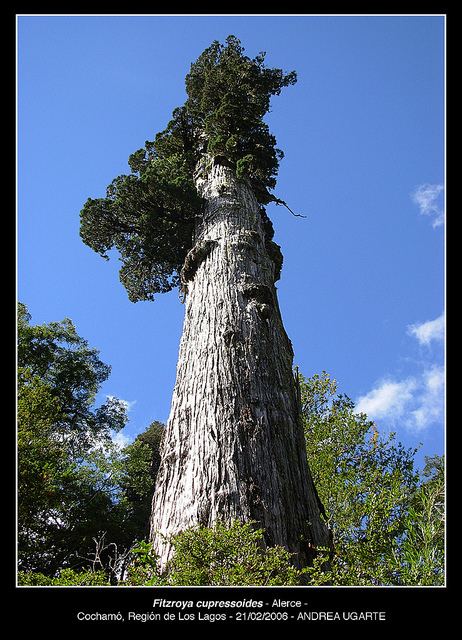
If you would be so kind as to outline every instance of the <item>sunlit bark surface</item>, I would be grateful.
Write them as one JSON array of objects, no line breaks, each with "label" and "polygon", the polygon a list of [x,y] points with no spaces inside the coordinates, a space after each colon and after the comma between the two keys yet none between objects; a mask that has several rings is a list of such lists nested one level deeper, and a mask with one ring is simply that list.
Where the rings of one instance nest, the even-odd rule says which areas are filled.
[{"label": "sunlit bark surface", "polygon": [[165,537],[195,525],[211,526],[218,518],[228,522],[254,520],[266,530],[266,543],[283,545],[295,554],[296,565],[304,565],[310,561],[313,546],[328,545],[328,530],[320,517],[319,504],[307,464],[303,432],[299,419],[299,402],[292,369],[293,351],[283,326],[274,284],[279,268],[275,246],[266,235],[259,206],[249,185],[236,180],[232,169],[214,163],[208,172],[197,175],[197,188],[206,201],[206,210],[196,231],[195,245],[186,259],[182,275],[185,298],[185,315],[174,391],[153,502],[151,536],[163,568],[170,557],[171,547]]}]

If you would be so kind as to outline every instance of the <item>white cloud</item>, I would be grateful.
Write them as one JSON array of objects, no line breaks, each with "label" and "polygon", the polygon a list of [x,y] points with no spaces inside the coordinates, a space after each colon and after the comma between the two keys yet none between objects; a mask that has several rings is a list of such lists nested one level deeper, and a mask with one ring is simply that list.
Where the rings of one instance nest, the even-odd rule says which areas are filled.
[{"label": "white cloud", "polygon": [[418,205],[421,215],[433,216],[432,226],[436,228],[444,223],[444,212],[442,207],[439,202],[439,196],[444,188],[442,184],[421,184],[411,195],[413,202]]},{"label": "white cloud", "polygon": [[439,392],[444,388],[444,384],[445,380],[444,371],[443,367],[438,367],[436,366],[431,369],[424,372],[424,376],[425,384],[427,391],[432,394],[435,394]]},{"label": "white cloud", "polygon": [[421,392],[417,398],[417,407],[411,413],[407,425],[411,430],[418,431],[424,430],[434,423],[442,419],[444,412],[444,386],[445,380],[444,375],[444,371],[442,367],[433,367],[432,369],[425,371],[422,377],[422,387]]},{"label": "white cloud", "polygon": [[394,420],[400,418],[403,414],[407,405],[411,402],[413,395],[412,395],[417,385],[416,381],[412,378],[402,381],[395,381],[388,379],[384,380],[375,388],[365,395],[360,397],[356,402],[356,413],[365,413],[372,419],[391,418]]},{"label": "white cloud", "polygon": [[444,411],[444,386],[445,380],[443,367],[433,366],[423,370],[418,376],[408,378],[403,381],[387,379],[379,383],[376,387],[356,400],[356,413],[366,413],[371,420],[380,420],[393,427],[403,426],[414,432],[420,432],[443,419]]},{"label": "white cloud", "polygon": [[409,325],[407,330],[409,335],[414,335],[421,345],[429,345],[432,340],[439,341],[444,340],[444,331],[445,323],[444,314],[442,314],[434,320],[429,321],[419,324]]},{"label": "white cloud", "polygon": [[113,433],[112,440],[116,446],[120,449],[122,449],[127,446],[131,441],[131,437],[127,436],[121,432],[118,432],[114,434]]}]

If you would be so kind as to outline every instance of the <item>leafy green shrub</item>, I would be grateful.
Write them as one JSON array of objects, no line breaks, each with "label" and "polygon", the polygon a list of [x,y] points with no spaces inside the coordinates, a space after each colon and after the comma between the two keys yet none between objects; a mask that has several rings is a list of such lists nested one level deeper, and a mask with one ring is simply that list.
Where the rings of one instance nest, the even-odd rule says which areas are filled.
[{"label": "leafy green shrub", "polygon": [[158,559],[153,550],[151,544],[145,541],[140,541],[132,548],[133,558],[127,569],[127,577],[121,584],[127,586],[148,586],[159,585],[164,586],[167,584],[164,576],[162,576],[158,570]]},{"label": "leafy green shrub", "polygon": [[254,523],[242,523],[235,521],[229,526],[219,521],[212,527],[197,527],[180,532],[172,538],[174,554],[162,576],[157,570],[157,562],[149,544],[143,543],[134,550],[136,559],[129,571],[129,576],[125,584],[135,585],[146,584],[160,584],[172,586],[250,586],[299,585],[304,572],[297,569],[291,564],[291,554],[281,546],[265,547],[262,529],[255,529]]},{"label": "leafy green shrub", "polygon": [[103,571],[75,571],[69,568],[60,571],[57,577],[50,577],[38,572],[26,572],[22,571],[18,573],[18,586],[105,586],[109,585],[106,575]]}]

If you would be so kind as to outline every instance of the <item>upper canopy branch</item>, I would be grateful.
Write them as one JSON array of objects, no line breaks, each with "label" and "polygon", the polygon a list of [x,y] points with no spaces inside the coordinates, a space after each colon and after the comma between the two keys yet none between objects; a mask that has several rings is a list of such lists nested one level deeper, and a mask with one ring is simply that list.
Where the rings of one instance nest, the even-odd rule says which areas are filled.
[{"label": "upper canopy branch", "polygon": [[155,293],[167,291],[178,284],[180,271],[192,246],[195,222],[203,212],[203,200],[196,191],[195,172],[200,160],[208,157],[227,164],[234,169],[237,178],[249,180],[259,203],[266,204],[272,201],[286,207],[295,217],[305,217],[293,212],[284,201],[269,194],[267,190],[275,187],[279,161],[283,155],[263,118],[268,111],[271,97],[280,93],[283,87],[296,83],[296,72],[284,73],[281,69],[265,67],[265,53],[260,53],[253,59],[246,56],[239,40],[230,35],[224,44],[214,41],[192,65],[186,77],[187,100],[184,105],[175,109],[166,129],[130,156],[129,163],[132,173],[115,179],[108,189],[106,198],[88,199],[81,212],[81,237],[86,244],[105,257],[113,247],[119,251],[122,263],[121,278],[132,301],[152,299]]}]

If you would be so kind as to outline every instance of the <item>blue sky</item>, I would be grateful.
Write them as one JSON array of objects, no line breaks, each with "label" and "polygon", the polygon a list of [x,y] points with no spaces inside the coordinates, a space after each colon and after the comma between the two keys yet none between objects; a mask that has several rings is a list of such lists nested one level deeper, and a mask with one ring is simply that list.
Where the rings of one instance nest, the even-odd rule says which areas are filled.
[{"label": "blue sky", "polygon": [[28,306],[34,324],[71,317],[80,335],[100,350],[102,360],[113,368],[97,400],[113,395],[128,401],[130,421],[124,431],[130,440],[154,419],[166,421],[172,393],[184,310],[176,291],[158,296],[153,303],[131,303],[118,279],[118,258],[105,262],[79,239],[79,212],[88,197],[102,197],[114,176],[128,172],[127,157],[165,127],[173,109],[185,101],[184,80],[190,65],[211,42],[236,34],[251,57],[264,50],[267,64],[298,72],[298,82],[274,99],[267,121],[286,157],[281,162],[276,194],[307,219],[295,218],[283,207],[268,206],[284,256],[283,274],[277,286],[285,327],[294,345],[295,362],[306,377],[327,370],[338,382],[339,390],[354,399],[384,433],[393,430],[406,446],[423,445],[418,458],[443,452],[444,444],[444,119],[444,18],[438,16],[19,16],[18,21],[18,298]]}]

